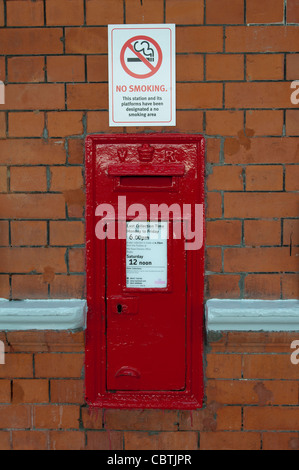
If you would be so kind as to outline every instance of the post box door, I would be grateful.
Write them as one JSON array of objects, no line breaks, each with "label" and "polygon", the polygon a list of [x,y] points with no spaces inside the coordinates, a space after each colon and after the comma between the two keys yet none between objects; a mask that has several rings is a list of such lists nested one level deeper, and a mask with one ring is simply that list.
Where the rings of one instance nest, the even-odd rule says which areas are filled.
[{"label": "post box door", "polygon": [[[148,281],[148,287],[141,284],[137,287],[128,282],[126,278],[128,274],[128,240],[106,239],[106,334],[107,350],[106,377],[107,391],[119,390],[146,391],[156,391],[184,390],[186,386],[186,258],[183,239],[173,239],[171,225],[168,220],[169,238],[162,247],[158,248],[157,256],[162,259],[159,268],[162,272],[167,263],[167,271],[161,281],[161,286],[155,287]],[[142,278],[143,265],[139,258],[135,258],[132,263],[138,263]],[[148,248],[144,246],[145,250],[151,249],[155,257],[155,247]],[[145,276],[151,276],[151,272]],[[148,267],[144,268],[149,272]]]}]

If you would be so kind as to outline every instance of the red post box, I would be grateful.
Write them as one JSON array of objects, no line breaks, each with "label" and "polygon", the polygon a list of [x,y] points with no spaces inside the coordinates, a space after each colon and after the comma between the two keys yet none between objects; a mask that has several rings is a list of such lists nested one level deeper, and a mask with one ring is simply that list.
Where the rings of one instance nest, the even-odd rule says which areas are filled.
[{"label": "red post box", "polygon": [[109,408],[139,408],[194,409],[202,406],[203,386],[203,367],[202,360],[203,336],[204,235],[203,217],[204,197],[204,138],[198,135],[162,134],[91,135],[86,138],[86,203],[87,297],[88,307],[86,337],[86,401],[92,406]]}]

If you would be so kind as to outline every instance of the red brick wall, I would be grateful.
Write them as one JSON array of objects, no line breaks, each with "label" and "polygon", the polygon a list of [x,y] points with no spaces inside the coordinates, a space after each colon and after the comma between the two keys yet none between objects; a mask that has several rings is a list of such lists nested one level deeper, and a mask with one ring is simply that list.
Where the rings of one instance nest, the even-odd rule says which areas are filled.
[{"label": "red brick wall", "polygon": [[[275,299],[298,298],[299,290],[299,175],[298,126],[299,106],[291,103],[291,82],[299,78],[299,1],[294,0],[0,0],[0,80],[5,82],[6,102],[0,109],[0,296],[11,299],[36,298],[84,298],[84,138],[88,133],[141,132],[150,128],[108,128],[107,24],[169,22],[177,23],[177,127],[150,129],[157,132],[204,133],[207,143],[207,239],[206,298],[252,298]],[[206,344],[213,352],[207,354],[207,396],[205,408],[197,413],[148,411],[144,412],[105,411],[89,416],[82,396],[83,334],[21,333],[7,333],[7,364],[0,367],[1,383],[0,430],[2,447],[73,447],[144,448],[150,446],[163,448],[274,447],[296,448],[298,444],[298,371],[289,361],[291,335],[246,336],[228,335],[229,340]]]},{"label": "red brick wall", "polygon": [[207,340],[205,359],[205,406],[197,411],[155,410],[89,410],[84,401],[84,340],[82,332],[33,332],[8,332],[0,335],[6,350],[6,364],[0,366],[0,449],[68,449],[145,450],[248,449],[252,450],[265,449],[299,449],[298,365],[291,364],[291,341],[299,340],[299,333],[226,333]]}]

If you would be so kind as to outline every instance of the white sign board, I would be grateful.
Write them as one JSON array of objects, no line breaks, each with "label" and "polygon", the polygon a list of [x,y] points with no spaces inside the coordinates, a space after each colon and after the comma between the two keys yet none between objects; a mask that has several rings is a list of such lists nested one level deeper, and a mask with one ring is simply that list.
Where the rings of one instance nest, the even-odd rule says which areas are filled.
[{"label": "white sign board", "polygon": [[109,126],[175,126],[175,108],[176,104],[175,93],[175,24],[154,24],[150,25],[108,25],[109,76]]},{"label": "white sign board", "polygon": [[168,222],[148,222],[132,221],[127,223],[126,250],[126,287],[133,288],[167,288],[167,246]]}]

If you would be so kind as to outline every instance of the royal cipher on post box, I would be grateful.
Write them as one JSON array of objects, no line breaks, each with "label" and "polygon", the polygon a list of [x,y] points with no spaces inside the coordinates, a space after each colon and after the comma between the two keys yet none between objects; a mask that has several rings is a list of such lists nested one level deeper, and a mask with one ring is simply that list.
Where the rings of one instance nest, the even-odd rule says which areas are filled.
[{"label": "royal cipher on post box", "polygon": [[204,234],[204,138],[198,135],[164,134],[125,134],[121,135],[92,135],[86,137],[86,219],[87,301],[88,307],[86,333],[86,401],[90,406],[108,408],[136,408],[193,409],[202,407],[203,387],[203,367],[202,360],[203,338]]}]

